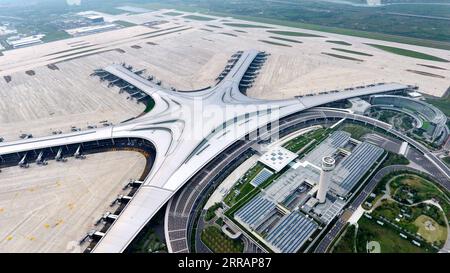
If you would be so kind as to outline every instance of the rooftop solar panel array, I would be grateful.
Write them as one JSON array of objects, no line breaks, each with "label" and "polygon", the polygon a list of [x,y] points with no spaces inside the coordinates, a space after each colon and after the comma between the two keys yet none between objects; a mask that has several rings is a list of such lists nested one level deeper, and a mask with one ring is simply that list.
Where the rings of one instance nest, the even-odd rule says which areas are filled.
[{"label": "rooftop solar panel array", "polygon": [[381,148],[366,142],[363,142],[356,147],[353,151],[350,156],[346,157],[338,166],[333,173],[332,179],[334,183],[332,184],[332,188],[336,190],[338,194],[343,196],[347,194],[365,174],[376,161],[382,154],[384,150]]},{"label": "rooftop solar panel array", "polygon": [[281,220],[268,234],[266,238],[267,241],[282,253],[293,253],[297,252],[300,248],[318,227],[318,224],[311,219],[302,214],[298,212],[294,212],[290,214],[285,216]]},{"label": "rooftop solar panel array", "polygon": [[329,156],[335,153],[338,149],[343,147],[347,144],[351,137],[350,133],[342,131],[335,131],[327,138],[317,147],[307,155],[304,159],[304,161],[308,161],[316,166],[320,167],[323,156]]},{"label": "rooftop solar panel array", "polygon": [[243,224],[248,226],[253,229],[257,227],[261,222],[266,219],[267,215],[273,212],[276,206],[276,204],[266,199],[259,194],[243,207],[237,211],[235,215],[235,219],[239,221]]},{"label": "rooftop solar panel array", "polygon": [[273,173],[270,171],[264,168],[261,172],[259,172],[257,176],[251,181],[251,184],[256,187],[260,185],[270,177]]}]

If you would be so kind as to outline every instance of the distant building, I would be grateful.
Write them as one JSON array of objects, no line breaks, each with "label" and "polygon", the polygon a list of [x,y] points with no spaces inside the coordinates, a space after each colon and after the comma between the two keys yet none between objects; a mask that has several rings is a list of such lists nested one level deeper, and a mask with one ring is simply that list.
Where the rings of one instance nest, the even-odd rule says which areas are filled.
[{"label": "distant building", "polygon": [[30,46],[43,43],[42,39],[46,36],[43,34],[37,34],[39,35],[35,35],[26,37],[17,36],[11,37],[6,40],[7,43],[14,48],[18,48]]},{"label": "distant building", "polygon": [[115,24],[106,24],[104,25],[97,25],[72,29],[65,30],[65,32],[72,36],[80,36],[92,34],[116,29],[119,27]]}]

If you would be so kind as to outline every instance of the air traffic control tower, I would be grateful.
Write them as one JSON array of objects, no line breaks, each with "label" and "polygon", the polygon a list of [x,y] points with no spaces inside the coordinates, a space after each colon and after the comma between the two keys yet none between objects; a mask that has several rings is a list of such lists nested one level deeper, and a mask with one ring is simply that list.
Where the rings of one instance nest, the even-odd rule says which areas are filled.
[{"label": "air traffic control tower", "polygon": [[322,158],[322,169],[319,182],[319,187],[318,189],[316,198],[318,199],[320,203],[324,203],[326,200],[326,196],[329,186],[331,182],[331,174],[335,167],[335,160],[332,156],[327,156]]}]

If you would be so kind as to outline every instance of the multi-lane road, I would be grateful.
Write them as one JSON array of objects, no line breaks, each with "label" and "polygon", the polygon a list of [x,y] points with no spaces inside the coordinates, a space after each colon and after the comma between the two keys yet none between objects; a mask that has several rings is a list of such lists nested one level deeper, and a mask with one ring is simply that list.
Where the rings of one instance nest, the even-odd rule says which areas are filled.
[{"label": "multi-lane road", "polygon": [[[226,156],[220,164],[215,165],[213,169],[207,171],[195,184],[195,190],[189,189],[188,187],[175,196],[171,201],[166,212],[166,238],[169,245],[169,249],[173,252],[189,252],[188,243],[189,223],[192,223],[193,211],[198,210],[195,206],[196,201],[202,197],[203,191],[220,172],[232,161],[246,151],[250,147],[257,141],[250,141],[245,144]],[[337,110],[321,108],[316,108],[281,120],[279,130],[283,130],[297,125],[320,120],[337,119],[348,119],[373,125],[386,131],[409,143],[414,149],[409,149],[408,156],[409,159],[419,164],[431,174],[433,174],[438,182],[447,189],[450,190],[450,183],[448,178],[450,173],[448,169],[438,158],[431,156],[432,154],[422,145],[392,129],[390,125],[380,121],[364,116],[352,114]],[[325,252],[333,241],[339,235],[348,219],[373,190],[380,180],[389,172],[408,169],[408,167],[395,165],[386,167],[379,171],[369,182],[341,215],[327,234],[320,242],[314,252]],[[396,141],[387,139],[390,141],[384,141],[379,145],[393,151],[397,150],[396,146],[400,144]]]},{"label": "multi-lane road", "polygon": [[406,170],[415,170],[403,165],[391,165],[383,168],[376,173],[361,191],[353,200],[343,212],[331,228],[326,234],[324,238],[318,244],[314,251],[316,253],[323,253],[327,252],[332,243],[340,233],[341,233],[350,217],[376,187],[383,177],[392,172]]}]

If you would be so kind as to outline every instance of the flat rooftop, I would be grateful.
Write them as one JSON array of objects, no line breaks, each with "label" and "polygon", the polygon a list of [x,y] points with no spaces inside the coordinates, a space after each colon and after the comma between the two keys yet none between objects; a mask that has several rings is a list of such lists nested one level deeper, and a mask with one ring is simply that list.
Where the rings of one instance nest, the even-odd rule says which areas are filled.
[{"label": "flat rooftop", "polygon": [[284,168],[286,166],[299,155],[290,151],[282,147],[271,147],[267,152],[263,154],[259,160],[262,163],[272,169],[276,172],[278,172]]}]

